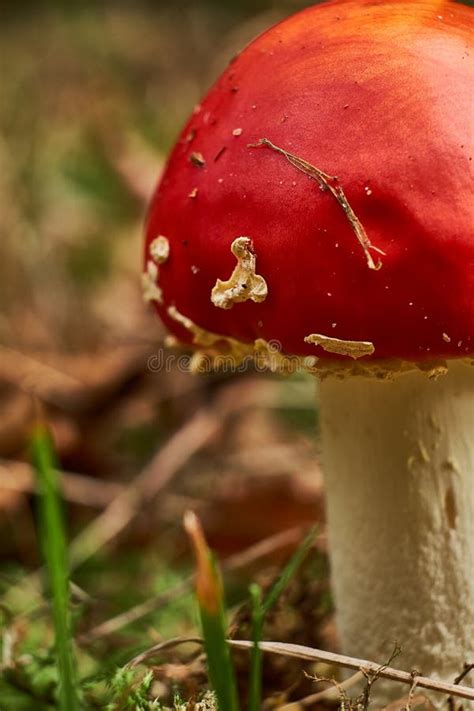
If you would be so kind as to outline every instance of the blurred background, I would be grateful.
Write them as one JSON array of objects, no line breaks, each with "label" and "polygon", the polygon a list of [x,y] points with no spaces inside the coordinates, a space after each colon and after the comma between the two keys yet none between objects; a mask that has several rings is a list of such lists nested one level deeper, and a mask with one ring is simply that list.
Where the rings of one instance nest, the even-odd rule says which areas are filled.
[{"label": "blurred background", "polygon": [[[146,206],[168,152],[189,112],[234,54],[263,29],[312,2],[300,0],[25,1],[18,3],[2,0],[0,30],[0,591],[4,610],[3,635],[8,631],[10,661],[28,652],[41,668],[48,669],[51,634],[41,614],[32,621],[27,612],[36,609],[35,587],[29,577],[40,563],[35,532],[34,480],[29,463],[28,444],[37,402],[41,403],[53,433],[62,471],[77,595],[77,626],[84,670],[94,674],[99,665],[124,663],[134,651],[168,636],[189,632],[195,623],[194,608],[185,587],[161,605],[155,597],[182,584],[190,568],[190,555],[181,528],[182,513],[190,507],[199,513],[211,543],[221,558],[250,549],[249,557],[228,580],[230,603],[238,606],[251,579],[267,584],[309,524],[323,516],[313,379],[301,374],[284,379],[268,374],[193,376],[176,368],[155,372],[147,365],[166,337],[160,324],[142,300],[140,283],[142,228]],[[334,647],[323,535],[274,621],[273,638]],[[22,675],[2,680],[6,709],[48,708],[51,679],[40,692]],[[196,689],[203,680],[203,667],[170,655],[154,674],[165,698],[178,677],[184,688]],[[286,695],[302,695],[309,683],[303,679],[301,664],[280,668],[275,660],[268,667],[268,690],[291,689]],[[142,612],[103,630],[99,625],[146,602]],[[235,625],[245,624],[246,612],[239,607]],[[261,552],[251,547],[261,540],[268,542]]]}]

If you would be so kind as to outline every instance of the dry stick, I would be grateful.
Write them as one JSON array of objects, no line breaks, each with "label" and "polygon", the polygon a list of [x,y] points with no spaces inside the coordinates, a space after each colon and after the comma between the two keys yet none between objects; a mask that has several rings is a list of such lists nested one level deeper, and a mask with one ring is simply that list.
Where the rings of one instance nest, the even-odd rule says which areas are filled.
[{"label": "dry stick", "polygon": [[[80,474],[61,471],[60,476],[63,497],[66,501],[94,508],[102,508],[108,505],[118,495],[123,492],[125,487],[122,483],[99,480]],[[0,488],[20,493],[33,493],[37,491],[37,485],[32,467],[28,464],[18,461],[12,461],[0,460]]]},{"label": "dry stick", "polygon": [[222,420],[209,410],[205,409],[198,411],[179,431],[174,434],[131,485],[112,501],[102,513],[78,535],[71,545],[70,550],[71,569],[77,567],[94,554],[122,531],[138,513],[142,505],[154,498],[188,460],[193,455],[209,442],[212,437],[216,435],[222,426]]},{"label": "dry stick", "polygon": [[[457,685],[472,671],[474,670],[474,663],[465,662],[463,670],[459,674],[454,680],[454,684]],[[454,702],[452,698],[453,697],[449,697],[447,701],[449,710],[454,711]]]},{"label": "dry stick", "polygon": [[[114,633],[126,626],[133,623],[187,592],[191,587],[193,580],[193,576],[189,576],[181,582],[160,594],[143,602],[116,616],[96,626],[78,638],[79,644],[87,644],[97,639]],[[268,555],[281,548],[291,545],[296,545],[301,539],[303,533],[301,527],[295,527],[269,537],[240,552],[229,557],[223,561],[222,568],[226,571],[232,571],[246,566]]]},{"label": "dry stick", "polygon": [[375,263],[369,251],[373,250],[385,256],[385,252],[373,245],[370,241],[364,228],[347,199],[342,187],[339,183],[338,178],[330,175],[320,170],[303,159],[276,145],[266,138],[261,138],[257,144],[249,144],[248,148],[256,148],[260,146],[265,146],[284,156],[288,162],[298,170],[318,182],[322,190],[328,190],[336,200],[347,218],[358,241],[364,252],[369,269],[376,270],[380,269],[382,266],[380,259]]},{"label": "dry stick", "polygon": [[[65,373],[60,369],[40,361],[34,357],[17,350],[1,345],[0,350],[0,380],[16,384],[22,391],[32,394],[37,394],[37,390],[42,381],[46,381],[51,387],[64,390],[68,392],[75,391],[84,386],[80,379],[72,375]],[[47,397],[43,398],[48,401]]]},{"label": "dry stick", "polygon": [[142,505],[147,504],[163,489],[190,458],[212,440],[222,429],[228,417],[248,403],[248,393],[245,399],[245,388],[241,387],[229,386],[218,396],[214,405],[202,408],[179,430],[167,442],[156,454],[148,465],[120,495],[116,497],[96,519],[80,533],[70,546],[70,560],[71,568],[77,567],[90,557],[123,530],[138,513]]},{"label": "dry stick", "polygon": [[407,701],[405,707],[405,711],[410,711],[415,691],[418,685],[418,675],[414,672],[412,672],[412,682],[408,695]]},{"label": "dry stick", "polygon": [[338,700],[341,694],[341,690],[347,690],[363,680],[364,676],[362,672],[358,671],[347,679],[346,679],[339,683],[332,680],[317,680],[334,684],[328,688],[305,697],[297,701],[290,702],[280,707],[278,711],[295,711],[301,707],[307,707],[312,705],[317,702],[324,701]]},{"label": "dry stick", "polygon": [[[421,694],[417,694],[410,699],[410,710],[417,707],[422,703],[426,711],[435,711],[434,707],[431,702],[426,695],[419,693]],[[409,699],[409,696],[405,696],[394,701],[383,707],[382,711],[402,711],[404,704],[406,708],[406,705]]]},{"label": "dry stick", "polygon": [[[260,643],[260,648],[265,652],[314,661],[324,662],[337,666],[359,670],[395,681],[407,684],[411,686],[416,683],[417,687],[467,699],[474,700],[474,689],[440,681],[422,676],[415,676],[411,673],[399,670],[370,661],[351,657],[295,644],[265,641]],[[246,640],[229,640],[229,644],[234,647],[244,649],[252,649],[254,642]]]},{"label": "dry stick", "polygon": [[283,531],[264,539],[241,551],[230,556],[222,562],[222,569],[225,571],[230,571],[238,569],[248,565],[263,557],[268,555],[281,548],[291,545],[297,545],[301,540],[304,530],[299,526]]},{"label": "dry stick", "polygon": [[97,625],[77,638],[77,642],[82,645],[90,643],[97,639],[116,633],[121,629],[135,622],[184,594],[191,588],[193,577],[189,576],[179,583],[160,594],[121,613]]},{"label": "dry stick", "polygon": [[0,345],[0,379],[15,385],[24,392],[37,397],[43,402],[58,406],[70,412],[80,410],[97,397],[113,391],[124,378],[143,368],[144,348],[147,344],[135,343],[125,347],[119,343],[111,354],[108,365],[109,377],[97,375],[97,369],[90,371],[96,375],[88,380],[66,372],[58,366],[45,363],[33,355]]},{"label": "dry stick", "polygon": [[177,431],[157,453],[141,473],[110,504],[71,544],[70,551],[71,568],[77,567],[122,531],[139,512],[142,505],[147,504],[165,487],[190,458],[211,441],[223,428],[230,416],[243,409],[259,402],[260,387],[258,379],[249,379],[243,382],[226,386],[211,405],[199,409],[181,429]]},{"label": "dry stick", "polygon": [[202,638],[198,637],[175,637],[157,644],[132,658],[125,666],[136,666],[151,657],[156,655],[159,652],[185,644],[191,643],[199,645],[203,644]]},{"label": "dry stick", "polygon": [[455,679],[453,684],[459,684],[470,672],[474,670],[474,663],[468,663],[466,662],[463,669]]}]

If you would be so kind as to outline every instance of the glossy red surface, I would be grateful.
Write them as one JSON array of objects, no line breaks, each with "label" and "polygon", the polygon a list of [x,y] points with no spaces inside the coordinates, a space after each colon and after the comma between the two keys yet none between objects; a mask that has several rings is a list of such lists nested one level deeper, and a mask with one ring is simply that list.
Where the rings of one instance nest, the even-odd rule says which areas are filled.
[{"label": "glossy red surface", "polygon": [[[372,341],[376,352],[365,358],[422,360],[437,357],[462,357],[474,353],[474,203],[472,191],[473,147],[473,9],[454,2],[341,0],[312,7],[285,20],[256,39],[229,66],[190,119],[174,149],[150,207],[147,225],[146,260],[150,241],[160,233],[170,241],[170,259],[160,267],[159,281],[165,301],[157,310],[179,340],[190,342],[190,334],[165,314],[171,304],[203,328],[250,342],[257,338],[280,340],[285,352],[335,358],[320,347],[303,342],[313,332],[334,338]],[[209,296],[217,278],[228,279],[236,263],[229,246],[237,236],[251,236],[257,257],[257,271],[268,283],[268,296],[261,304],[248,301],[224,310],[213,305]],[[380,270],[369,269],[366,257],[343,210],[331,194],[269,147],[248,147],[265,138],[337,178],[373,245],[382,250]],[[189,159],[192,152],[202,154],[206,164],[199,167]]]}]

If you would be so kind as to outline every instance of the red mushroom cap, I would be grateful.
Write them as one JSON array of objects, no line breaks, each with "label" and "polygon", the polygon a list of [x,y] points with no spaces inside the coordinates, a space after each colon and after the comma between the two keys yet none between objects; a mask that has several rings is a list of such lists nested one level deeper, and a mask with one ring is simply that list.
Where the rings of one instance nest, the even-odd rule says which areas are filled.
[{"label": "red mushroom cap", "polygon": [[472,9],[455,2],[427,0],[336,0],[301,11],[264,33],[235,58],[193,114],[174,149],[149,209],[145,262],[147,293],[167,326],[182,342],[204,346],[218,343],[207,331],[252,344],[258,339],[280,342],[284,353],[332,358],[401,359],[412,362],[471,356],[474,351],[474,202],[472,198],[473,116]]}]

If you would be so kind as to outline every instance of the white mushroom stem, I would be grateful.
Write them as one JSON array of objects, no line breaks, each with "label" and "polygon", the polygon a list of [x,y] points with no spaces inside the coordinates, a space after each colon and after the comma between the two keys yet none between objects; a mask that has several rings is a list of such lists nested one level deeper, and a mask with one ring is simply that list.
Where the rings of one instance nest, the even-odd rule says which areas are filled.
[{"label": "white mushroom stem", "polygon": [[386,661],[397,640],[403,652],[396,664],[409,671],[414,669],[449,682],[462,670],[464,662],[474,662],[474,368],[466,363],[453,361],[447,374],[433,381],[420,372],[405,373],[388,382],[358,376],[341,380],[330,376],[321,383],[321,415],[332,577],[339,633],[344,654]]}]

